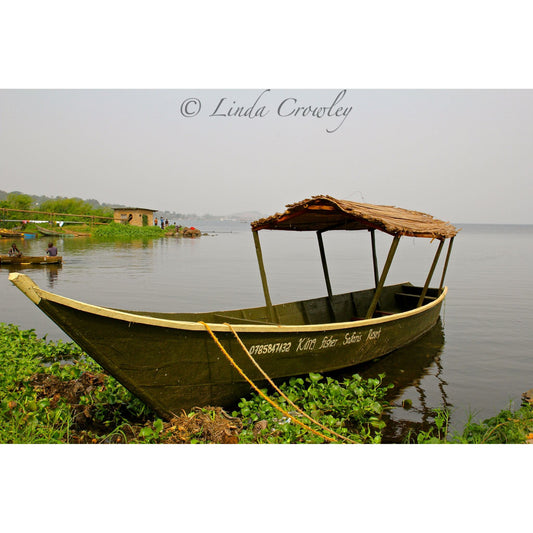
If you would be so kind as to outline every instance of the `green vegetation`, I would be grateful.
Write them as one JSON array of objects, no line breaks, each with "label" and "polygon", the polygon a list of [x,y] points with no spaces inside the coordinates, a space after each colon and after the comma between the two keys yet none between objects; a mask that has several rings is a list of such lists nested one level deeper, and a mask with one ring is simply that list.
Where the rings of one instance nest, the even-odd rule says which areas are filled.
[{"label": "green vegetation", "polygon": [[84,356],[83,352],[74,343],[52,342],[37,338],[34,330],[21,330],[13,325],[0,324],[0,443],[62,443],[91,442],[122,442],[135,435],[130,425],[143,423],[151,417],[150,427],[156,422],[152,412],[111,377],[104,375],[101,367]]},{"label": "green vegetation", "polygon": [[96,208],[87,202],[77,198],[57,198],[45,201],[39,206],[39,210],[48,212],[85,215],[97,217],[113,217],[113,209],[102,207]]},{"label": "green vegetation", "polygon": [[[164,230],[157,226],[148,226],[148,217],[143,215],[143,227],[118,224],[110,221],[109,217],[113,218],[113,212],[111,208],[101,206],[95,201],[84,201],[78,198],[48,198],[39,203],[31,196],[19,193],[9,193],[0,202],[0,213],[2,226],[8,228],[16,227],[25,231],[38,233],[38,227],[52,229],[58,233],[71,233],[76,232],[89,235],[103,239],[139,239],[156,238],[175,233],[175,226],[170,226]],[[62,214],[61,219],[70,222],[61,227],[54,223],[31,223],[22,224],[19,220],[38,219],[48,219],[51,213]],[[33,210],[37,213],[28,213]]]},{"label": "green vegetation", "polygon": [[477,423],[472,421],[472,416],[461,432],[449,433],[449,411],[445,409],[435,409],[435,426],[428,431],[419,433],[413,440],[409,439],[409,442],[415,442],[421,444],[448,443],[463,444],[518,444],[533,439],[533,407],[529,405],[523,405],[516,410],[507,409],[502,411],[497,415]]},{"label": "green vegetation", "polygon": [[31,196],[23,194],[15,193],[11,193],[7,195],[6,199],[0,201],[0,207],[4,208],[26,210],[30,210],[34,206],[33,201]]},{"label": "green vegetation", "polygon": [[92,233],[93,236],[104,239],[125,239],[148,238],[157,238],[165,235],[166,231],[157,226],[134,226],[116,223],[112,223],[110,224],[102,225],[95,228]]},{"label": "green vegetation", "polygon": [[[358,443],[379,443],[381,439],[381,431],[385,425],[381,417],[388,406],[384,399],[387,391],[393,385],[383,386],[380,378],[364,380],[357,374],[341,382],[329,377],[325,378],[319,374],[310,374],[308,378],[292,378],[280,387],[285,396],[306,413],[323,426],[333,429],[337,434]],[[344,442],[341,438],[331,434],[302,417],[283,397],[277,394],[269,396],[275,403],[285,411],[320,433],[312,433],[293,421],[256,393],[249,399],[243,399],[239,404],[240,411],[233,412],[233,416],[243,417],[244,426],[240,436],[240,442],[291,443],[320,443],[325,441],[321,434],[328,436],[338,442]]]},{"label": "green vegetation", "polygon": [[[35,201],[32,196],[20,193],[9,193],[4,200],[0,200],[0,208],[4,209],[2,215],[4,220],[16,220],[33,218],[39,215],[30,216],[26,211],[35,211],[43,213],[56,213],[76,215],[83,215],[89,217],[102,217],[102,222],[107,217],[113,217],[113,210],[107,207],[95,206],[91,203],[77,198],[64,198],[60,197],[47,199],[40,203]],[[74,221],[80,217],[73,217]]]},{"label": "green vegetation", "polygon": [[[323,437],[296,424],[294,418],[341,443],[343,437],[359,443],[380,443],[384,424],[382,416],[390,407],[384,399],[389,386],[384,386],[381,379],[363,379],[358,375],[339,381],[313,373],[307,379],[293,378],[279,388],[287,397],[322,425],[335,431],[337,436],[305,419],[277,393],[269,397],[291,416],[286,416],[256,394],[240,402],[238,408],[231,416],[218,407],[197,408],[165,422],[90,359],[75,343],[54,342],[38,338],[33,330],[22,330],[15,326],[0,323],[0,443],[317,443],[326,442]],[[533,408],[526,404],[513,412],[509,409],[480,423],[469,422],[462,433],[450,435],[448,426],[449,411],[436,410],[434,426],[428,431],[409,436],[409,443],[522,443],[533,437]]]}]

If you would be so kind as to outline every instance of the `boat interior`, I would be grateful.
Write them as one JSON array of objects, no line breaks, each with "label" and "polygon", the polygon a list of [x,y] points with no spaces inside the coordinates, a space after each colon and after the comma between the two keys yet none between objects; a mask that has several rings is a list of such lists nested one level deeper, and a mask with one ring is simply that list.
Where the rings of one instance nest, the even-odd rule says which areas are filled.
[{"label": "boat interior", "polygon": [[[269,317],[267,306],[245,309],[199,313],[156,313],[127,311],[130,313],[172,320],[189,321],[205,321],[211,323],[258,324],[311,325],[325,323],[337,323],[364,319],[368,308],[374,295],[375,289],[364,290],[294,302],[279,304],[273,306],[278,322],[272,322]],[[395,314],[416,308],[423,288],[415,286],[409,283],[403,283],[384,287],[377,307],[373,316],[377,317]],[[428,288],[424,301],[425,305],[435,300],[439,295],[439,288]]]}]

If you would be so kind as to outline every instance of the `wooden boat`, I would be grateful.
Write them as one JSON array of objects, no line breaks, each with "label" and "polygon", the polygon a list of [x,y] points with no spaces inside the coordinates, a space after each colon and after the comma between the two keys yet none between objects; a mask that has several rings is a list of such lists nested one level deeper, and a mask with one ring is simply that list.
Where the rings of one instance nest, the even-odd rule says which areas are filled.
[{"label": "wooden boat", "polygon": [[75,234],[55,231],[47,228],[39,227],[38,226],[38,231],[42,234],[46,236],[63,237],[73,237],[74,235]]},{"label": "wooden boat", "polygon": [[16,231],[12,231],[1,228],[0,229],[0,238],[10,238],[8,239],[17,238],[24,238],[24,233]]},{"label": "wooden boat", "polygon": [[[276,380],[316,372],[326,372],[348,367],[385,355],[412,342],[433,328],[448,290],[443,284],[456,228],[425,214],[398,208],[337,200],[328,196],[317,196],[288,206],[285,212],[251,223],[266,304],[255,308],[203,313],[157,313],[120,310],[88,304],[43,290],[28,277],[19,273],[10,274],[9,279],[29,298],[108,372],[162,416],[167,417],[194,406],[229,406],[252,390],[242,373],[262,387],[266,381],[251,359],[250,355],[267,375]],[[327,295],[309,300],[273,305],[270,298],[258,233],[263,230],[316,231],[324,272]],[[331,230],[369,230],[371,238],[375,287],[361,291],[332,295],[322,237],[323,233]],[[435,239],[439,244],[424,286],[417,286],[407,283],[385,286],[385,281],[399,242],[403,236]],[[379,230],[393,236],[392,243],[383,269],[379,274],[374,231]],[[449,244],[439,286],[429,286],[446,238]],[[221,347],[233,358],[233,365],[222,352]],[[221,345],[216,344],[207,329],[213,332]],[[245,345],[248,354],[242,349],[239,340]]]},{"label": "wooden boat", "polygon": [[62,264],[62,256],[19,256],[0,255],[0,265],[9,265],[13,264],[22,265],[27,265]]}]

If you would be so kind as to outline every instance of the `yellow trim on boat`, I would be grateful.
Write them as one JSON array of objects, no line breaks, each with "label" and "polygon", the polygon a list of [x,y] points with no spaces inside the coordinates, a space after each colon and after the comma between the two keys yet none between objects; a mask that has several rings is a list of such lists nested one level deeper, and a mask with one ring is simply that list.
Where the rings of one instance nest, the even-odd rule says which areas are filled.
[{"label": "yellow trim on boat", "polygon": [[[81,311],[117,320],[133,323],[191,331],[205,331],[205,326],[199,322],[170,320],[129,313],[89,304],[51,293],[40,288],[27,275],[16,272],[9,275],[9,280],[37,305],[43,299]],[[445,299],[448,287],[444,287],[440,296],[435,300],[423,306],[404,312],[381,317],[347,322],[314,324],[310,325],[277,325],[233,324],[234,329],[239,332],[259,333],[302,332],[318,332],[342,330],[386,323],[416,315],[424,312],[441,303]],[[208,323],[211,330],[219,332],[228,332],[227,326],[220,323]]]},{"label": "yellow trim on boat", "polygon": [[8,279],[18,288],[32,301],[37,305],[39,305],[41,299],[35,290],[40,290],[38,286],[34,283],[32,279],[25,275],[18,272],[13,272],[15,273],[10,273]]}]

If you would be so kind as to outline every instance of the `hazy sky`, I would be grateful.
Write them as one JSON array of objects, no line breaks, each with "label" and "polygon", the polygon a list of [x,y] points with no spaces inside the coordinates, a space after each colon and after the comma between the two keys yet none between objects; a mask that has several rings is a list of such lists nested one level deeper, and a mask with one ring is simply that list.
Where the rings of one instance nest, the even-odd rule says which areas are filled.
[{"label": "hazy sky", "polygon": [[254,210],[268,215],[281,210],[285,205],[316,194],[327,194],[344,199],[399,206],[424,211],[453,222],[498,223],[533,223],[530,201],[533,189],[533,90],[355,90],[289,90],[261,88],[257,89],[163,90],[6,90],[0,91],[0,189],[41,195],[77,197],[131,206],[198,214],[226,214]]},{"label": "hazy sky", "polygon": [[0,49],[4,50],[0,75],[0,189],[53,196],[74,196],[123,205],[198,214],[228,214],[252,210],[269,215],[288,204],[316,194],[420,210],[457,223],[533,223],[529,205],[533,180],[533,96],[530,63],[531,35],[528,3],[463,2],[450,0],[445,9],[422,0],[370,2],[336,0],[296,2],[270,1],[268,8],[240,0],[185,3],[164,0],[148,8],[144,2],[107,2],[95,0],[85,5],[62,0],[5,4],[0,21]]}]

